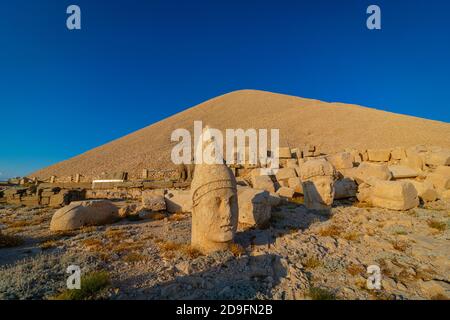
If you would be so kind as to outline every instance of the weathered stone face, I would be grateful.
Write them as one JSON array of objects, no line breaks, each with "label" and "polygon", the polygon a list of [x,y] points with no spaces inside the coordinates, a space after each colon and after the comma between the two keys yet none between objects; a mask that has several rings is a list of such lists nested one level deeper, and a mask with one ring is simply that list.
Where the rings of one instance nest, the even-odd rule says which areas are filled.
[{"label": "weathered stone face", "polygon": [[334,198],[334,178],[330,176],[317,176],[319,177],[314,177],[307,181],[303,183],[303,188],[305,199],[305,205],[307,208],[320,210],[330,208],[333,202]]},{"label": "weathered stone face", "polygon": [[303,185],[303,190],[305,201],[305,206],[310,209],[322,210],[323,209],[329,209],[333,203],[335,192],[334,187],[334,183],[336,175],[334,167],[330,163],[325,160],[313,160],[305,163],[301,169],[301,177]]},{"label": "weathered stone face", "polygon": [[192,236],[191,241],[194,248],[206,254],[212,252],[226,249],[234,237],[237,228],[238,218],[238,205],[237,198],[236,181],[230,170],[224,165],[212,165],[202,164],[196,168],[192,185],[193,212],[192,213]]}]

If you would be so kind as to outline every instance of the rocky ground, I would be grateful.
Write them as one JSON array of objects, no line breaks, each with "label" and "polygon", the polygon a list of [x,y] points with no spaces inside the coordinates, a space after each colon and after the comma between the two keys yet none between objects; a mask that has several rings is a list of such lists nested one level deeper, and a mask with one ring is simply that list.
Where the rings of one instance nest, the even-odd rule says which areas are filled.
[{"label": "rocky ground", "polygon": [[[337,201],[330,212],[319,212],[306,209],[302,204],[302,198],[273,209],[270,225],[264,230],[239,230],[236,241],[229,251],[203,256],[189,247],[190,233],[190,215],[156,213],[140,219],[124,220],[110,226],[90,227],[73,232],[53,233],[48,230],[54,209],[0,206],[0,299],[51,299],[64,291],[68,275],[65,271],[70,264],[80,265],[85,276],[102,270],[108,276],[110,284],[90,294],[89,298],[108,299],[442,299],[450,297],[449,232],[450,202],[438,201],[407,211],[399,212],[353,204],[349,201]],[[379,265],[382,273],[382,289],[369,291],[366,284],[367,269],[369,265]]]}]

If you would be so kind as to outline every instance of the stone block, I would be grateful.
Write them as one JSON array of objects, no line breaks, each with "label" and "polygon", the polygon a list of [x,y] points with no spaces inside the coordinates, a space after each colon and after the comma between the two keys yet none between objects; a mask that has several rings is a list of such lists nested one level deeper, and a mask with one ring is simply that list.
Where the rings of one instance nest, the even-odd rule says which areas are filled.
[{"label": "stone block", "polygon": [[91,200],[87,201],[73,202],[69,205],[57,210],[53,216],[50,225],[50,230],[55,231],[64,231],[77,229],[86,226],[102,225],[115,222],[119,218],[118,209],[114,204],[106,200]]},{"label": "stone block", "polygon": [[296,170],[293,168],[282,168],[278,170],[275,176],[276,176],[277,181],[286,180],[293,177],[297,177]]},{"label": "stone block", "polygon": [[282,159],[288,159],[292,158],[292,156],[291,151],[289,147],[282,147],[278,149],[279,153],[279,158]]},{"label": "stone block", "polygon": [[425,164],[429,166],[450,166],[450,151],[442,151],[438,152],[432,152],[426,155],[425,158]]},{"label": "stone block", "polygon": [[252,182],[253,188],[257,189],[264,190],[271,192],[275,192],[276,190],[275,185],[270,176],[266,175],[263,175],[259,176],[252,176]]},{"label": "stone block", "polygon": [[277,194],[281,197],[286,198],[292,198],[294,195],[295,194],[295,190],[291,188],[287,187],[281,187],[281,188],[277,190]]},{"label": "stone block", "polygon": [[368,159],[369,161],[380,162],[386,162],[390,160],[391,150],[389,149],[368,149],[367,151],[368,155]]},{"label": "stone block", "polygon": [[190,190],[169,190],[165,196],[166,206],[166,210],[171,213],[188,212],[192,212],[192,196]]},{"label": "stone block", "polygon": [[238,195],[239,217],[239,223],[250,226],[255,227],[263,227],[267,225],[271,217],[271,212],[270,193],[266,191],[253,189],[251,188],[243,187],[238,189]]},{"label": "stone block", "polygon": [[412,180],[406,180],[411,183],[412,183],[416,190],[420,199],[425,202],[431,202],[435,201],[438,197],[438,194],[431,183],[429,182],[423,182]]},{"label": "stone block", "polygon": [[161,211],[166,210],[166,204],[164,194],[164,190],[144,190],[142,193],[142,208],[146,210],[155,211]]},{"label": "stone block", "polygon": [[400,147],[397,147],[391,150],[391,159],[394,160],[402,160],[406,158],[406,150],[404,148]]},{"label": "stone block", "polygon": [[335,194],[334,199],[344,199],[354,197],[356,197],[356,195],[358,187],[356,183],[353,179],[347,178],[336,180],[334,186]]},{"label": "stone block", "polygon": [[303,188],[301,179],[298,177],[288,178],[288,187],[294,190],[296,192],[294,193],[303,194]]},{"label": "stone block", "polygon": [[394,179],[410,178],[414,178],[418,176],[419,175],[417,171],[409,167],[400,165],[392,165],[388,166],[388,168],[391,172]]},{"label": "stone block", "polygon": [[362,162],[355,172],[355,180],[359,183],[366,182],[370,179],[374,178],[382,180],[391,180],[392,174],[388,168],[387,164],[379,164],[366,162]]},{"label": "stone block", "polygon": [[339,153],[327,156],[326,158],[337,170],[342,169],[348,169],[353,167],[353,161],[354,157],[348,152],[342,152],[340,153]]}]

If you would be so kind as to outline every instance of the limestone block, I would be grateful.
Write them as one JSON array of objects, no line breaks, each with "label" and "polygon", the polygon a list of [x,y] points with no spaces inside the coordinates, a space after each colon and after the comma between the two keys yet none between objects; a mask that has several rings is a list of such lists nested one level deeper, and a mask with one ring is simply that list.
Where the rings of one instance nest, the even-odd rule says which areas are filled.
[{"label": "limestone block", "polygon": [[144,190],[142,193],[142,205],[143,209],[153,211],[161,211],[166,210],[166,205],[164,195],[164,190]]},{"label": "limestone block", "polygon": [[442,191],[439,195],[439,198],[443,200],[450,201],[450,190],[444,190],[446,191]]},{"label": "limestone block", "polygon": [[271,217],[271,212],[270,193],[266,191],[262,190],[258,190],[246,187],[238,188],[239,221],[239,223],[255,227],[263,227],[267,225]]},{"label": "limestone block", "polygon": [[298,166],[297,160],[295,159],[287,159],[286,164],[286,168],[294,168]]},{"label": "limestone block", "polygon": [[422,156],[415,152],[407,152],[407,157],[404,159],[400,160],[400,164],[411,168],[420,171],[422,171],[424,167],[424,161]]},{"label": "limestone block", "polygon": [[353,160],[354,158],[351,153],[347,152],[343,152],[335,154],[326,157],[326,158],[337,170],[342,169],[348,169],[353,167]]},{"label": "limestone block", "polygon": [[286,180],[293,177],[297,177],[296,170],[293,168],[282,168],[277,170],[276,177],[277,181],[280,181],[286,179]]},{"label": "limestone block", "polygon": [[446,176],[436,173],[432,173],[428,175],[427,174],[426,180],[425,180],[433,185],[435,189],[439,190],[443,190],[450,189],[450,177]]},{"label": "limestone block", "polygon": [[294,190],[296,192],[294,193],[303,194],[303,188],[301,179],[298,177],[288,178],[288,187]]},{"label": "limestone block", "polygon": [[355,197],[357,192],[358,187],[356,183],[353,179],[346,178],[342,179],[336,180],[334,185],[335,193],[334,199],[343,199],[348,198]]},{"label": "limestone block", "polygon": [[373,186],[371,199],[370,200],[373,206],[395,210],[408,210],[415,207],[419,206],[419,201],[418,194],[413,184],[409,182],[405,181],[382,181],[378,180]]},{"label": "limestone block", "polygon": [[415,170],[409,167],[400,165],[390,165],[388,167],[391,172],[394,179],[410,178],[414,178],[418,176],[418,172]]},{"label": "limestone block", "polygon": [[50,197],[49,206],[55,208],[60,207],[66,205],[70,203],[70,194],[69,190],[62,190],[57,194],[53,195]]},{"label": "limestone block", "polygon": [[362,162],[356,171],[355,178],[358,183],[367,182],[368,179],[375,178],[382,180],[391,180],[393,174],[389,170],[387,164],[379,164],[366,162]]},{"label": "limestone block", "polygon": [[284,159],[290,159],[292,156],[291,151],[289,147],[282,147],[278,149],[279,153],[279,158]]},{"label": "limestone block", "polygon": [[118,209],[112,202],[105,200],[91,200],[89,201],[83,201],[73,202],[69,205],[57,210],[53,216],[50,225],[50,230],[55,231],[61,231],[72,230],[87,226],[91,226],[107,224],[115,222],[118,218]]},{"label": "limestone block", "polygon": [[420,199],[425,202],[431,202],[436,201],[437,197],[438,199],[438,194],[431,183],[429,182],[422,182],[414,180],[406,180],[411,183],[412,183],[416,190]]},{"label": "limestone block", "polygon": [[131,216],[137,213],[138,209],[138,206],[135,204],[126,204],[126,205],[118,209],[118,213],[119,217],[123,218]]},{"label": "limestone block", "polygon": [[171,213],[188,212],[192,212],[192,203],[191,192],[188,190],[169,190],[165,196],[166,206],[166,210]]},{"label": "limestone block", "polygon": [[293,197],[295,193],[294,189],[292,189],[288,187],[282,187],[277,190],[277,194],[281,197],[286,198],[291,198]]},{"label": "limestone block", "polygon": [[450,166],[450,151],[442,151],[438,152],[432,152],[426,155],[425,158],[425,164],[431,166]]},{"label": "limestone block", "polygon": [[276,190],[275,185],[270,176],[266,175],[262,175],[260,176],[253,176],[252,178],[252,182],[253,188],[257,189],[264,190],[271,192],[275,192]]},{"label": "limestone block", "polygon": [[391,150],[389,149],[368,149],[367,152],[369,161],[380,162],[386,162],[390,160]]},{"label": "limestone block", "polygon": [[394,160],[402,160],[406,158],[406,150],[404,148],[398,147],[391,150],[391,159]]},{"label": "limestone block", "polygon": [[450,177],[450,166],[439,166],[435,169],[434,173],[447,177]]}]

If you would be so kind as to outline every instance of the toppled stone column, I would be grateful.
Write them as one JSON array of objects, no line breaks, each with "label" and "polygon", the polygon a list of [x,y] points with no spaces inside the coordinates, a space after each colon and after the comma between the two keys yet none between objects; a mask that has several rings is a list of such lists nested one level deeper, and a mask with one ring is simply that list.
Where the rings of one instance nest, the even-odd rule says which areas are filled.
[{"label": "toppled stone column", "polygon": [[229,168],[223,164],[200,164],[195,167],[194,177],[191,186],[193,208],[192,211],[192,228],[191,243],[192,247],[205,254],[226,249],[233,240],[237,228],[238,218],[237,184],[234,176]]},{"label": "toppled stone column", "polygon": [[322,210],[331,208],[335,194],[334,183],[336,176],[336,172],[333,166],[327,161],[323,159],[311,160],[304,163],[300,169],[302,184],[303,184],[304,202],[305,206],[310,209]]}]

